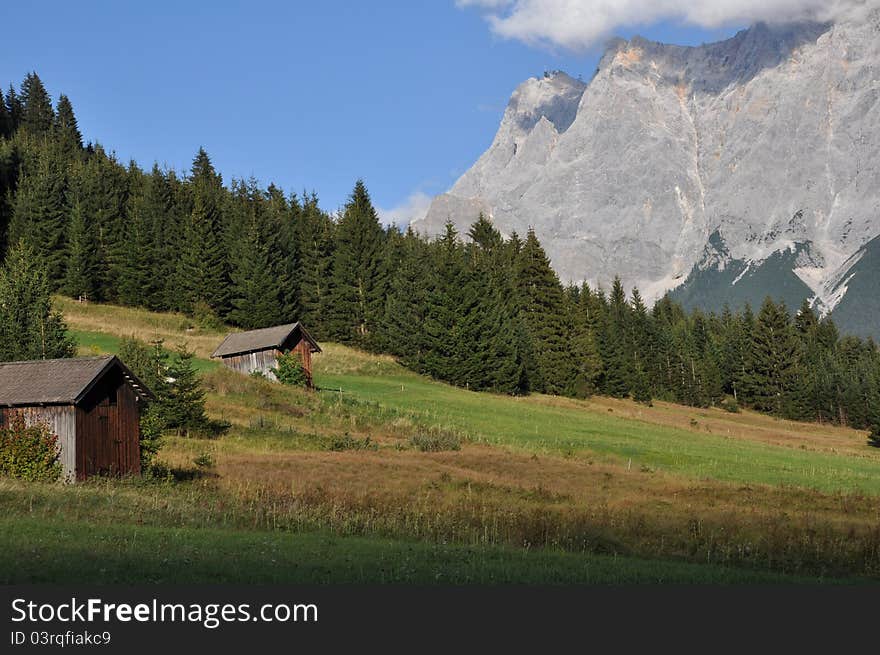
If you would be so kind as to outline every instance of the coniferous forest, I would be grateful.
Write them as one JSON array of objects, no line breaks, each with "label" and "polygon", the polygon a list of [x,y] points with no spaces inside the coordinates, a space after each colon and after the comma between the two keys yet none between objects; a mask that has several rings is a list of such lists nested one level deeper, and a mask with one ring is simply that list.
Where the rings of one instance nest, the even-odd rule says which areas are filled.
[{"label": "coniferous forest", "polygon": [[357,181],[345,207],[335,216],[321,209],[316,194],[287,193],[272,184],[263,189],[254,179],[224,182],[204,149],[199,149],[186,173],[122,162],[98,144],[84,144],[70,99],[61,94],[55,104],[35,72],[0,94],[0,306],[0,356],[2,360],[70,356],[75,351],[48,299],[49,293],[157,310],[184,312],[203,322],[224,321],[248,329],[302,320],[316,337],[393,355],[409,368],[462,387],[512,394],[543,393],[582,397],[594,394],[631,398],[646,404],[657,398],[693,406],[748,407],[787,418],[839,423],[872,430],[880,441],[880,353],[875,343],[839,334],[832,320],[821,320],[807,303],[795,311],[768,298],[760,307],[714,313],[687,312],[667,298],[648,308],[636,288],[627,292],[617,280],[607,290],[561,284],[534,233],[503,237],[487,219],[478,216],[467,234],[458,234],[451,224],[434,240],[381,225],[364,182]]}]

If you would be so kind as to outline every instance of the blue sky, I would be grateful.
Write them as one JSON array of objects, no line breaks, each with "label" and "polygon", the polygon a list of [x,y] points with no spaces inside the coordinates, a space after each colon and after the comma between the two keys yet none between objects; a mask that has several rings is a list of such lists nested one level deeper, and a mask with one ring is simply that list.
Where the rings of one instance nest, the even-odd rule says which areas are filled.
[{"label": "blue sky", "polygon": [[[239,2],[186,3],[178,2],[69,2],[17,3],[3,8],[3,38],[0,42],[0,83],[18,85],[28,71],[36,70],[55,99],[60,91],[71,97],[85,140],[102,142],[124,161],[134,157],[144,168],[157,163],[185,171],[199,146],[205,147],[225,179],[254,176],[264,184],[273,181],[288,191],[315,190],[328,211],[340,207],[358,177],[364,178],[377,206],[388,210],[404,205],[416,194],[434,195],[448,189],[490,143],[510,94],[521,81],[555,68],[589,80],[602,50],[593,46],[574,52],[559,48],[535,47],[493,34],[480,7],[457,7],[453,0],[349,2]],[[613,31],[625,37],[638,33],[657,40],[691,45],[732,35],[738,25],[706,30],[668,21],[646,26],[623,25]]]}]

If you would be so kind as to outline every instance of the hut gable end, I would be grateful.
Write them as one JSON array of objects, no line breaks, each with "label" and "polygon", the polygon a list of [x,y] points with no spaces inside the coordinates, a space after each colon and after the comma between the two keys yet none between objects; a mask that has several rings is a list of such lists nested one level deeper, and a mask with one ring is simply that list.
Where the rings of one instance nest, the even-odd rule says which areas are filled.
[{"label": "hut gable end", "polygon": [[13,414],[20,414],[28,424],[45,423],[58,436],[63,473],[68,482],[98,474],[138,474],[140,470],[140,405],[154,396],[115,355],[104,357],[0,363],[0,425]]}]

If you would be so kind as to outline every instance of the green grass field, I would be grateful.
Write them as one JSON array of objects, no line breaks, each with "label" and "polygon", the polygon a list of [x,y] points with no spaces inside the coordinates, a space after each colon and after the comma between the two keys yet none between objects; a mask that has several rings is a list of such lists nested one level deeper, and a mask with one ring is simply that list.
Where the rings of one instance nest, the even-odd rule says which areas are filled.
[{"label": "green grass field", "polygon": [[[0,481],[0,582],[135,582],[148,581],[495,583],[757,583],[877,580],[880,575],[880,453],[868,447],[863,433],[838,427],[791,423],[748,412],[737,414],[658,403],[653,407],[602,398],[580,401],[540,396],[520,398],[473,393],[411,374],[390,359],[327,343],[315,361],[318,392],[310,393],[232,374],[209,359],[224,330],[195,326],[188,317],[58,299],[83,354],[117,352],[121,337],[162,338],[169,349],[185,341],[194,351],[206,384],[209,415],[231,422],[231,431],[217,440],[169,438],[160,457],[170,473],[165,481],[98,481],[72,487]],[[462,442],[459,450],[421,453],[410,439],[415,434],[451,435]],[[201,455],[214,463],[206,469],[193,465]]]},{"label": "green grass field", "polygon": [[[519,448],[543,454],[589,453],[614,461],[693,477],[748,483],[805,487],[825,491],[856,491],[875,494],[880,493],[880,459],[865,445],[863,457],[805,451],[692,430],[676,429],[594,411],[575,401],[546,404],[531,398],[520,399],[470,392],[434,382],[408,372],[397,370],[392,373],[370,374],[319,374],[316,378],[318,386],[328,389],[339,389],[357,399],[375,402],[384,407],[414,413],[428,421],[467,433],[474,441]],[[701,410],[691,409],[692,416],[699,417]],[[644,408],[643,414],[651,414],[651,408]]]},{"label": "green grass field", "polygon": [[0,518],[3,547],[0,551],[0,583],[76,583],[87,581],[98,584],[274,583],[435,584],[681,584],[691,583],[730,584],[816,583],[822,580],[684,563],[506,548],[481,548],[373,538],[345,537],[316,533],[247,532],[212,529],[141,527],[130,525],[106,525]]}]

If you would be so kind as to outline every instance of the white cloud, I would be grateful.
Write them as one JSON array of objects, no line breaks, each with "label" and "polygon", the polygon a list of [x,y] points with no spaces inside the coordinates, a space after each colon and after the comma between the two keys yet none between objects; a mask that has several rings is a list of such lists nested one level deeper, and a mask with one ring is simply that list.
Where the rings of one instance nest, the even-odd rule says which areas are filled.
[{"label": "white cloud", "polygon": [[395,225],[404,228],[411,222],[425,217],[430,207],[432,201],[432,197],[421,191],[416,191],[408,196],[400,205],[388,210],[377,208],[380,219],[383,224],[390,225]]},{"label": "white cloud", "polygon": [[573,50],[582,50],[598,43],[623,26],[645,26],[664,20],[674,20],[706,28],[715,28],[728,24],[740,24],[761,21],[773,22],[808,19],[829,20],[847,12],[880,5],[880,0],[455,0],[459,8],[476,7],[484,12],[493,32],[502,37],[519,40],[532,45],[559,46]]}]

